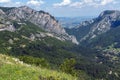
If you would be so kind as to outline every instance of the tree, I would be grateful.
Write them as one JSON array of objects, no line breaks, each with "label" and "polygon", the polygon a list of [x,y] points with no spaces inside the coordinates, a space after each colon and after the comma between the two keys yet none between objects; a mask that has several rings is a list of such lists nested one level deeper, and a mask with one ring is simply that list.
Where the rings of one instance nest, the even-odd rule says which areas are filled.
[{"label": "tree", "polygon": [[60,66],[60,70],[64,72],[69,73],[73,75],[75,75],[75,68],[76,60],[72,58],[70,59],[65,59],[64,61]]}]

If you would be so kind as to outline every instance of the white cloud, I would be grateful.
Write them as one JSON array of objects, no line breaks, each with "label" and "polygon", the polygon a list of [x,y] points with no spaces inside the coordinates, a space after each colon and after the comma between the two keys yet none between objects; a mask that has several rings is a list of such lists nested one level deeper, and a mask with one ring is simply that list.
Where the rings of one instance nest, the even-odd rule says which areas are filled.
[{"label": "white cloud", "polygon": [[23,2],[11,2],[13,1],[3,4],[4,7],[18,7],[26,4],[22,3]]},{"label": "white cloud", "polygon": [[71,0],[64,0],[60,3],[58,3],[52,4],[56,7],[60,7],[69,5],[71,2]]},{"label": "white cloud", "polygon": [[102,0],[101,5],[104,5],[114,2],[114,0]]},{"label": "white cloud", "polygon": [[0,3],[7,3],[11,1],[12,0],[0,0]]},{"label": "white cloud", "polygon": [[35,7],[42,5],[40,4],[44,4],[44,1],[40,0],[29,0],[27,3],[27,5],[33,6],[37,6]]},{"label": "white cloud", "polygon": [[13,5],[16,7],[24,5],[22,2],[15,2]]},{"label": "white cloud", "polygon": [[95,7],[104,6],[109,4],[113,4],[117,3],[117,0],[83,0],[75,2],[74,2],[70,0],[63,0],[62,2],[53,4],[53,6],[58,7],[66,6],[80,8],[84,7],[88,6],[86,7],[90,6]]},{"label": "white cloud", "polygon": [[92,7],[104,6],[109,4],[113,4],[117,1],[115,0],[83,0],[78,2],[73,2],[68,6],[79,8],[87,6],[94,6]]},{"label": "white cloud", "polygon": [[69,6],[74,7],[79,7],[80,8],[84,6],[83,4],[85,3],[82,2],[75,2],[73,3]]}]

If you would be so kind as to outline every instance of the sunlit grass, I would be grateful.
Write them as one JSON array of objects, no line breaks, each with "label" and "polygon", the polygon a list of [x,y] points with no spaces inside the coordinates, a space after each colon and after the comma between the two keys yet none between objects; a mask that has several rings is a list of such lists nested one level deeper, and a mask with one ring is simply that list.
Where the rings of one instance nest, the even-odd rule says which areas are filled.
[{"label": "sunlit grass", "polygon": [[0,55],[0,80],[77,80],[77,78],[65,73],[52,70],[40,68],[41,67],[31,66],[26,66],[26,64],[16,63],[18,62],[14,61],[12,57],[11,57]]}]

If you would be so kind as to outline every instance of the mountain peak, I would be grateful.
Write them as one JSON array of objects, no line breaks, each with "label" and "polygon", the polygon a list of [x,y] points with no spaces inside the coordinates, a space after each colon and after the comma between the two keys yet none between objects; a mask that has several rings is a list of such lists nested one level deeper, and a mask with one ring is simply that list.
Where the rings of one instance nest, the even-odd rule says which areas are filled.
[{"label": "mountain peak", "polygon": [[99,16],[100,17],[108,17],[106,16],[117,17],[119,14],[120,16],[120,11],[116,10],[106,10],[102,12]]},{"label": "mountain peak", "polygon": [[35,10],[27,6],[22,6],[17,8],[22,10],[23,10],[23,11],[28,13],[35,12]]},{"label": "mountain peak", "polygon": [[19,8],[31,9],[30,7],[26,6],[20,6]]}]

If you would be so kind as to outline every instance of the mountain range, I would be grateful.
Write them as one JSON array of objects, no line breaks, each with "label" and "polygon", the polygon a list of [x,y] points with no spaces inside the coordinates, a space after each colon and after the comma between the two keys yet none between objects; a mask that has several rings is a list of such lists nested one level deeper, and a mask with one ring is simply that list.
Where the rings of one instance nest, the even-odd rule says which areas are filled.
[{"label": "mountain range", "polygon": [[[80,22],[82,23],[78,25],[80,26],[78,26],[70,29],[68,28],[65,30],[70,34],[76,36],[77,40],[81,43],[85,41],[89,42],[91,39],[91,42],[95,40],[92,39],[95,39],[99,37],[100,35],[108,33],[111,31],[113,31],[113,30],[118,28],[120,25],[120,11],[114,10],[105,10],[107,11],[103,11],[98,17],[88,21]],[[114,33],[113,35],[115,35]]]},{"label": "mountain range", "polygon": [[[67,27],[63,28],[60,24],[58,20],[60,20],[55,18],[55,17],[44,11],[37,11],[26,6],[23,6],[19,7],[0,7],[0,51],[2,59],[0,59],[2,63],[0,63],[0,67],[5,68],[3,66],[7,64],[1,64],[6,62],[9,66],[14,63],[14,65],[17,64],[15,60],[11,63],[11,61],[6,59],[6,54],[10,60],[13,56],[19,61],[29,65],[33,65],[39,67],[41,67],[39,69],[45,68],[49,69],[48,72],[52,70],[56,70],[59,75],[59,71],[64,72],[66,76],[70,75],[73,79],[75,76],[76,80],[120,80],[120,67],[119,69],[120,63],[120,38],[119,40],[120,35],[119,30],[120,32],[120,11],[114,10],[108,10],[104,11],[96,18],[86,21],[80,22],[80,24],[79,25],[78,21],[76,26],[71,28]],[[49,78],[44,78],[44,76],[41,72],[42,76],[35,76],[37,77],[41,80],[69,80],[69,78],[64,79],[58,76],[58,77],[54,79],[52,74],[52,77],[47,75],[48,77]],[[0,73],[0,75],[1,75],[8,76],[5,74]],[[23,72],[19,73],[18,71],[18,74],[22,74],[23,76]],[[2,60],[7,60],[8,62],[3,61],[3,63]],[[2,57],[5,56],[5,59]],[[34,68],[37,69],[36,67]],[[37,72],[36,70],[35,73]]]},{"label": "mountain range", "polygon": [[[49,35],[47,36],[53,36],[60,39],[61,40],[65,40],[72,41],[74,43],[78,44],[78,43],[74,36],[72,36],[68,35],[65,31],[58,23],[53,16],[52,17],[49,13],[42,11],[36,11],[26,6],[20,6],[22,7],[14,8],[16,7],[10,8],[5,8],[1,7],[0,10],[0,14],[1,14],[0,18],[1,20],[1,24],[0,31],[6,30],[11,31],[15,31],[17,30],[13,24],[15,24],[12,22],[16,22],[16,24],[20,25],[25,24],[25,21],[28,21],[39,27],[47,32],[48,32]],[[20,27],[19,28],[20,30]]]},{"label": "mountain range", "polygon": [[59,24],[63,25],[61,26],[67,28],[72,28],[77,26],[81,23],[80,22],[87,20],[89,20],[93,18],[92,16],[85,16],[87,17],[83,16],[85,17],[56,17],[57,21],[58,19]]}]

